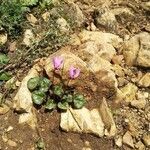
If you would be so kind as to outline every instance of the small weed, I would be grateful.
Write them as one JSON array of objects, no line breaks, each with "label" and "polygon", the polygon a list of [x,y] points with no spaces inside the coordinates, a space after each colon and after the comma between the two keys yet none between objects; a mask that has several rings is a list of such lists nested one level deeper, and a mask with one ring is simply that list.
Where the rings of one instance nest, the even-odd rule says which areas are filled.
[{"label": "small weed", "polygon": [[21,30],[22,30],[21,25],[24,20],[24,16],[25,12],[27,12],[29,9],[27,7],[23,6],[21,2],[18,0],[1,0],[0,3],[1,1],[0,10],[0,26],[4,27],[8,34],[12,36],[15,36],[19,34]]}]

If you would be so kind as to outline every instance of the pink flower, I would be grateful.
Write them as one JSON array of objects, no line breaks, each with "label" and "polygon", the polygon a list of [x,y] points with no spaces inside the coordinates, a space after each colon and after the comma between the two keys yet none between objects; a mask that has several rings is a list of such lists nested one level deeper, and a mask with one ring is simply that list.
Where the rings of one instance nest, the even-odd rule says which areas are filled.
[{"label": "pink flower", "polygon": [[63,58],[59,57],[54,57],[53,59],[53,63],[54,69],[58,70],[59,69],[62,67],[63,62]]},{"label": "pink flower", "polygon": [[77,78],[80,74],[80,69],[74,68],[76,67],[71,66],[69,70],[69,74],[71,79],[73,79]]}]

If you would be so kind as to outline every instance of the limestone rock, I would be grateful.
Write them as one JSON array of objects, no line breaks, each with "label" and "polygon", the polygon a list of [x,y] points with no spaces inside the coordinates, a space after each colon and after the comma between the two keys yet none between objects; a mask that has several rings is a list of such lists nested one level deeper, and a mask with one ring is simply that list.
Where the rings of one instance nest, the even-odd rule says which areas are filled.
[{"label": "limestone rock", "polygon": [[100,106],[100,109],[99,109],[102,119],[102,120],[104,123],[106,131],[105,129],[105,135],[109,137],[114,136],[116,134],[117,130],[113,117],[111,111],[108,106],[106,101],[104,97]]},{"label": "limestone rock", "polygon": [[143,32],[143,37],[141,34],[140,39],[140,48],[138,53],[136,65],[146,67],[150,67],[150,34],[149,33],[145,33],[145,35]]},{"label": "limestone rock", "polygon": [[141,32],[143,33],[140,33],[136,35],[130,39],[126,42],[125,43],[123,47],[124,47],[123,50],[124,57],[127,64],[133,66],[131,65],[136,65],[144,67],[150,67],[150,60],[149,62],[150,58],[150,34],[146,32]]},{"label": "limestone rock", "polygon": [[115,139],[115,143],[118,147],[122,147],[122,137],[118,137],[120,138]]},{"label": "limestone rock", "polygon": [[143,8],[144,9],[147,11],[150,11],[150,2],[142,2],[141,5]]},{"label": "limestone rock", "polygon": [[123,143],[132,148],[134,148],[133,138],[132,137],[129,131],[127,131],[123,137]]},{"label": "limestone rock", "polygon": [[135,64],[139,48],[140,48],[139,41],[139,35],[138,37],[137,35],[133,37],[124,43],[123,48],[123,53],[125,60],[128,66],[129,65],[131,66]]},{"label": "limestone rock", "polygon": [[86,18],[85,17],[82,11],[77,4],[76,4],[72,2],[71,2],[68,4],[69,8],[70,12],[69,10],[70,16],[72,16],[72,17],[77,25],[78,26],[80,27],[84,22]]},{"label": "limestone rock", "polygon": [[96,109],[94,109],[90,111],[88,109],[84,108],[77,110],[70,108],[66,111],[68,112],[61,113],[61,119],[60,126],[63,130],[68,131],[72,131],[82,133],[91,133],[96,135],[100,137],[102,137],[104,134],[104,123],[102,121],[99,111]]},{"label": "limestone rock", "polygon": [[146,100],[145,99],[141,99],[139,100],[135,100],[131,101],[131,106],[132,106],[139,109],[144,109],[146,105]]},{"label": "limestone rock", "polygon": [[[69,77],[68,72],[69,69],[72,65],[76,67],[81,69],[81,73],[78,79],[80,80],[80,84],[79,82],[77,83],[78,80],[75,80],[74,83],[72,82],[70,82],[71,85],[74,84],[77,86],[75,87],[80,87],[86,84],[87,85],[92,89],[93,87],[89,78],[92,73],[94,76],[95,84],[93,81],[94,86],[100,87],[98,88],[97,89],[97,93],[99,93],[106,97],[112,95],[116,93],[117,87],[117,81],[115,77],[115,75],[111,69],[111,64],[107,61],[96,55],[88,62],[85,62],[81,59],[72,53],[71,53],[69,48],[67,47],[51,55],[50,56],[46,61],[45,65],[45,69],[47,74],[50,78],[53,76],[53,66],[52,59],[56,56],[62,57],[64,59],[63,76],[64,81],[67,81]],[[55,79],[55,80],[59,80],[56,76]],[[86,82],[85,80],[86,77]]]},{"label": "limestone rock", "polygon": [[140,141],[136,143],[135,146],[138,150],[145,150],[145,148],[144,144]]},{"label": "limestone rock", "polygon": [[7,41],[7,33],[4,33],[6,32],[2,30],[4,29],[0,29],[0,45],[4,45]]},{"label": "limestone rock", "polygon": [[139,135],[139,126],[138,125],[133,122],[135,121],[130,121],[130,119],[127,123],[128,129],[130,133],[133,137],[138,137]]},{"label": "limestone rock", "polygon": [[7,113],[10,109],[7,105],[3,104],[4,105],[0,106],[0,115],[3,115]]},{"label": "limestone rock", "polygon": [[98,15],[97,19],[96,17],[96,22],[98,26],[102,26],[108,29],[112,29],[110,30],[113,31],[115,30],[117,25],[117,21],[114,14],[109,11],[105,12],[104,14],[100,15]]},{"label": "limestone rock", "polygon": [[34,39],[34,35],[31,29],[27,29],[24,34],[24,37],[23,42],[26,46],[30,46],[32,43]]},{"label": "limestone rock", "polygon": [[37,19],[33,14],[27,14],[27,19],[32,25],[36,24],[38,20]]},{"label": "limestone rock", "polygon": [[27,123],[33,128],[35,128],[37,120],[36,119],[36,115],[35,117],[34,111],[32,107],[33,107],[33,103],[32,101],[31,94],[27,86],[27,83],[29,79],[35,77],[39,75],[39,69],[41,72],[41,68],[37,65],[35,65],[29,72],[27,76],[22,80],[20,87],[15,97],[14,98],[14,104],[13,108],[18,112],[22,114],[20,115],[19,119],[19,123]]},{"label": "limestone rock", "polygon": [[8,139],[7,144],[12,147],[16,147],[17,145],[17,143],[15,141],[9,140]]},{"label": "limestone rock", "polygon": [[69,25],[65,19],[63,18],[58,18],[56,22],[57,23],[59,27],[61,32],[68,32],[69,30]]},{"label": "limestone rock", "polygon": [[147,147],[150,146],[150,134],[148,133],[149,134],[145,134],[143,137],[143,141],[144,143]]},{"label": "limestone rock", "polygon": [[46,12],[42,14],[42,17],[45,22],[47,22],[49,20],[50,14],[49,12]]},{"label": "limestone rock", "polygon": [[113,63],[118,65],[122,64],[123,58],[124,58],[123,55],[115,55],[114,57],[113,55],[112,61]]},{"label": "limestone rock", "polygon": [[113,47],[117,48],[121,46],[120,44],[124,41],[118,36],[110,33],[105,33],[97,31],[89,31],[83,30],[85,31],[82,31],[79,35],[80,38],[83,43],[87,41],[93,41],[97,43],[98,44],[104,43],[108,43],[112,45]]},{"label": "limestone rock", "polygon": [[108,97],[114,95],[117,91],[117,80],[114,73],[111,69],[112,68],[111,64],[107,61],[103,59],[97,55],[95,55],[88,63],[87,61],[87,65],[91,72],[93,72],[95,75],[96,81],[97,79],[97,84],[99,88],[98,89],[98,93],[104,93],[103,97],[107,97],[108,94]]},{"label": "limestone rock", "polygon": [[120,66],[116,64],[114,65],[113,66],[113,71],[115,72],[116,76],[123,77],[124,75],[123,68]]},{"label": "limestone rock", "polygon": [[149,87],[150,87],[150,73],[146,73],[140,80],[138,83],[140,87],[146,87],[144,88]]},{"label": "limestone rock", "polygon": [[69,36],[71,36],[70,42],[69,40],[69,44],[74,45],[72,46],[77,46],[81,45],[81,43],[80,39],[77,34],[73,34]]},{"label": "limestone rock", "polygon": [[98,43],[97,43],[94,41],[88,41],[79,46],[77,53],[78,53],[80,57],[84,59],[86,57],[88,59],[92,58],[93,56],[97,55],[102,58],[109,61],[110,62],[113,57],[116,53],[116,51],[112,45],[104,42]]},{"label": "limestone rock", "polygon": [[29,79],[35,77],[39,75],[37,71],[35,69],[31,69],[27,76],[22,80],[20,87],[14,99],[14,107],[17,111],[24,112],[30,112],[30,111],[32,107],[32,101],[31,94],[27,86],[27,83]]},{"label": "limestone rock", "polygon": [[123,94],[125,98],[126,103],[127,102],[130,102],[137,99],[136,98],[135,96],[138,89],[134,84],[130,83],[129,82],[126,86],[120,89]]},{"label": "limestone rock", "polygon": [[129,8],[114,8],[116,9],[112,9],[111,12],[112,13],[116,16],[117,15],[118,16],[119,15],[123,15],[121,14],[128,16],[129,17],[133,17],[134,15]]}]

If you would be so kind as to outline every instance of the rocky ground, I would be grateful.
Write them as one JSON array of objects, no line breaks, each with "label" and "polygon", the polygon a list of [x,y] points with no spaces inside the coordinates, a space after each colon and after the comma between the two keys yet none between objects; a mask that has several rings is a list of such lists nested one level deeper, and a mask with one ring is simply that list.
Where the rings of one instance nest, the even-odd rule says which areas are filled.
[{"label": "rocky ground", "polygon": [[[0,66],[1,72],[6,71],[11,72],[12,78],[7,81],[0,81],[1,89],[0,97],[6,101],[1,104],[0,111],[0,150],[30,150],[39,149],[38,145],[44,143],[44,149],[49,150],[57,149],[64,150],[133,150],[150,150],[150,2],[143,0],[130,0],[125,1],[121,0],[64,0],[62,3],[57,0],[52,0],[54,6],[40,11],[38,7],[33,8],[26,16],[26,20],[22,34],[14,38],[3,28],[0,33],[0,44],[1,42],[0,52],[5,53],[11,58],[8,64]],[[84,94],[87,102],[84,108],[78,110],[70,109],[62,113],[55,111],[51,112],[46,112],[42,109],[37,109],[33,106],[30,92],[27,88],[27,81],[32,77],[38,76],[44,72],[50,79],[52,75],[52,65],[51,61],[54,56],[62,56],[65,60],[64,74],[62,78],[67,79],[67,71],[70,65],[74,64],[81,69],[81,75],[76,82],[69,83],[77,88],[76,89]],[[41,143],[38,139],[42,139]]]}]

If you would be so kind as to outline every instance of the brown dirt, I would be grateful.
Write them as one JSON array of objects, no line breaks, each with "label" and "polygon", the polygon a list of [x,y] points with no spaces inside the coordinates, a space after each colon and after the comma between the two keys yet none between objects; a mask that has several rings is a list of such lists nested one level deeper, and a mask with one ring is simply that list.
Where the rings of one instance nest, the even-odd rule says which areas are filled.
[{"label": "brown dirt", "polygon": [[[37,113],[39,119],[38,123],[39,127],[38,126],[40,134],[44,141],[46,149],[49,150],[55,150],[53,149],[60,150],[80,150],[85,147],[86,148],[90,147],[93,150],[113,150],[112,147],[113,142],[110,140],[102,138],[99,138],[92,135],[87,134],[67,133],[59,129],[59,121],[60,115],[59,113],[55,111],[51,113],[46,113],[41,111]],[[19,125],[18,122],[18,114],[16,114],[12,111],[8,111],[10,112],[5,115],[1,115],[0,118],[1,125],[0,128],[0,149],[3,150],[7,149],[10,150],[30,150],[35,149],[35,144],[39,137],[36,131],[31,129],[29,126],[25,125]],[[1,138],[5,136],[4,135],[8,138],[7,139],[11,140],[17,143],[17,146],[15,147],[10,146],[7,142],[4,142],[4,139]],[[13,126],[13,130],[7,132],[6,130],[7,130],[9,126]]]}]

